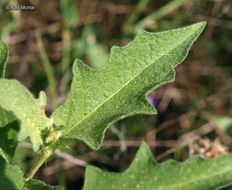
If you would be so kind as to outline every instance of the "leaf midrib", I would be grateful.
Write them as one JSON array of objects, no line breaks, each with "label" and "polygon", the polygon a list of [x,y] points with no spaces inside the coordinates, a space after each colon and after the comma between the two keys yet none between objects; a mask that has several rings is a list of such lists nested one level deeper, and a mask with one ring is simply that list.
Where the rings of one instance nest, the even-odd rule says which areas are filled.
[{"label": "leaf midrib", "polygon": [[68,134],[70,131],[81,123],[87,118],[89,117],[98,110],[98,109],[112,98],[126,86],[137,77],[148,68],[155,62],[160,59],[167,54],[167,53],[172,51],[179,46],[195,33],[194,29],[192,34],[188,36],[174,47],[165,53],[161,54],[161,56],[156,58],[153,62],[147,65],[144,69],[139,72],[133,77],[129,80],[125,82],[122,86],[123,87],[121,87],[113,93],[94,109],[90,112],[78,122],[72,126],[67,129],[68,128],[64,128],[64,132],[63,134],[64,136]]}]

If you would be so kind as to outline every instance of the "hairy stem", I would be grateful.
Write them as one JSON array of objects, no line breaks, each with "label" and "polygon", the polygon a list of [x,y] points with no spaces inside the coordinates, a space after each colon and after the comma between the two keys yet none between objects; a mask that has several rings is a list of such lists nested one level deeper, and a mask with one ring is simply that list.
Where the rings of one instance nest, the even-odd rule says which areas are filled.
[{"label": "hairy stem", "polygon": [[51,130],[53,131],[50,131],[50,135],[48,135],[47,140],[47,144],[43,149],[42,147],[43,154],[38,157],[33,167],[31,168],[26,176],[26,180],[32,179],[35,174],[44,162],[51,156],[58,146],[60,142],[59,139],[59,138],[61,134],[59,132],[55,131]]},{"label": "hairy stem", "polygon": [[40,155],[37,159],[33,167],[31,168],[26,176],[26,180],[32,179],[35,174],[41,166],[54,152],[58,146],[60,142],[59,138],[61,137],[61,133],[60,131],[56,131],[52,129],[49,134],[46,138],[45,142],[46,144],[42,149],[43,154]]},{"label": "hairy stem", "polygon": [[45,147],[43,151],[43,154],[38,157],[34,165],[29,171],[26,176],[26,180],[32,179],[35,174],[44,162],[51,156],[55,149],[50,147]]}]

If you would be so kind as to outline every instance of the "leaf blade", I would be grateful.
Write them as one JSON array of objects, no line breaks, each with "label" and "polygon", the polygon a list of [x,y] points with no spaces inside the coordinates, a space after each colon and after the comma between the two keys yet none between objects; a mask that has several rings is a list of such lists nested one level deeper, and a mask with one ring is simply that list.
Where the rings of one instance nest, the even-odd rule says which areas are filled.
[{"label": "leaf blade", "polygon": [[0,78],[4,78],[5,76],[5,68],[7,63],[9,52],[9,50],[7,44],[1,41],[0,44]]},{"label": "leaf blade", "polygon": [[36,180],[27,180],[29,181],[24,180],[23,175],[23,174],[17,166],[10,165],[10,164],[6,162],[3,158],[0,157],[0,181],[1,189],[6,190],[63,190],[63,188],[54,186],[55,187],[49,186],[40,181]]},{"label": "leaf blade", "polygon": [[143,142],[135,157],[135,158],[130,166],[126,171],[122,173],[106,172],[92,166],[88,166],[86,172],[83,190],[93,190],[91,189],[99,190],[105,187],[109,190],[130,190],[134,189],[147,190],[153,189],[160,190],[197,190],[201,189],[208,190],[216,190],[222,187],[229,186],[232,182],[232,170],[231,161],[232,155],[224,155],[210,160],[204,159],[198,156],[195,156],[186,161],[181,163],[171,160],[166,161],[162,163],[157,163],[154,159],[147,144]]},{"label": "leaf blade", "polygon": [[76,60],[73,67],[74,78],[72,84],[70,92],[67,99],[64,104],[57,109],[52,116],[56,125],[62,127],[63,125],[63,138],[75,138],[83,140],[93,149],[98,149],[102,142],[105,131],[109,125],[123,117],[134,114],[156,114],[156,109],[146,100],[145,95],[153,89],[167,82],[173,81],[175,73],[174,68],[186,57],[190,47],[205,27],[205,23],[199,23],[194,25],[180,29],[157,33],[149,33],[144,31],[140,32],[133,42],[122,48],[116,47],[112,48],[109,62],[102,70],[98,71],[93,70],[80,61]]},{"label": "leaf blade", "polygon": [[[2,128],[0,124],[0,155],[1,155],[9,162],[12,160],[17,146],[18,144],[17,138],[19,129],[19,125],[16,119],[14,118],[15,120],[11,122],[7,122]],[[1,111],[1,107],[0,109]],[[0,122],[1,124],[1,120]]]},{"label": "leaf blade", "polygon": [[34,179],[27,181],[26,180],[23,190],[63,190],[63,188],[58,186],[51,186],[47,185],[43,182],[38,180],[32,180]]},{"label": "leaf blade", "polygon": [[4,159],[0,157],[0,180],[1,188],[5,190],[15,190],[19,187],[22,187],[23,185],[23,173],[21,172],[20,171],[18,167],[14,166],[11,165],[7,163]]},{"label": "leaf blade", "polygon": [[[13,113],[6,111],[1,107],[0,108],[0,155],[2,155],[8,162],[13,158],[17,145],[17,137],[18,127],[18,123]],[[7,62],[9,51],[8,46],[4,42],[0,42],[0,78],[4,78],[5,76],[5,70]]]},{"label": "leaf blade", "polygon": [[21,122],[20,129],[18,137],[21,142],[23,140],[29,136],[33,145],[33,148],[36,152],[43,143],[41,133],[44,130],[46,130],[52,126],[51,120],[47,118],[44,112],[44,95],[45,94],[41,93],[40,99],[35,99],[29,91],[22,85],[16,80],[0,79],[0,106],[8,111],[12,111],[16,117]]}]

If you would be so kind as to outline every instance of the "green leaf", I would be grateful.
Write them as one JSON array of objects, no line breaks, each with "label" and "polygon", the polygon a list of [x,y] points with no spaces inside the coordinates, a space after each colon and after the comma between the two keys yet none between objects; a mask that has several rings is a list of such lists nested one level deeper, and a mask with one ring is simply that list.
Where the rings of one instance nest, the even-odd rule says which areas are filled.
[{"label": "green leaf", "polygon": [[[0,155],[1,155],[8,161],[9,161],[13,158],[17,145],[17,138],[19,126],[17,121],[13,113],[6,111],[1,107],[0,108]],[[0,42],[0,78],[4,78],[5,76],[5,70],[8,57],[8,46],[4,42]]]},{"label": "green leaf", "polygon": [[[17,138],[19,129],[19,125],[15,117],[9,112],[4,111],[8,114],[8,116],[9,120],[4,120],[4,116],[3,118],[1,117],[5,115],[2,115],[3,111],[1,107],[0,108],[0,155],[2,155],[7,161],[11,161],[14,155],[16,148],[18,144]],[[9,117],[13,116],[12,117],[12,118]]]},{"label": "green leaf", "polygon": [[10,123],[14,122],[16,119],[13,113],[5,110],[4,109],[0,107],[0,128],[2,128],[9,124]]},{"label": "green leaf", "polygon": [[19,188],[17,187],[22,187],[24,183],[23,180],[23,173],[21,172],[20,171],[18,167],[14,166],[11,165],[7,163],[4,159],[0,157],[0,185],[1,189],[8,190],[15,190]]},{"label": "green leaf", "polygon": [[154,160],[147,144],[143,142],[130,167],[126,171],[122,173],[106,172],[92,166],[88,166],[86,170],[84,187],[83,190],[101,190],[107,188],[107,190],[181,190],[216,190],[222,187],[224,187],[232,183],[232,163],[231,165],[232,155],[224,155],[210,160],[204,159],[198,156],[195,156],[184,162],[180,163],[173,160],[169,160],[162,163],[158,163]]},{"label": "green leaf", "polygon": [[30,180],[26,182],[24,188],[21,190],[63,190],[63,188],[61,187],[55,186],[51,186],[47,185],[44,183],[40,181],[36,180]]},{"label": "green leaf", "polygon": [[5,43],[1,41],[0,44],[0,78],[4,78],[5,74],[5,69],[8,58],[9,50],[7,44],[5,44]]},{"label": "green leaf", "polygon": [[16,117],[20,122],[20,130],[18,136],[18,140],[21,141],[28,137],[30,137],[33,147],[34,151],[38,151],[39,147],[43,144],[41,133],[48,130],[52,125],[52,121],[46,117],[44,112],[45,102],[45,93],[40,93],[40,99],[35,99],[29,91],[21,84],[18,81],[14,80],[0,79],[0,106],[4,109],[8,111],[12,111]]},{"label": "green leaf", "polygon": [[32,180],[26,181],[23,179],[23,174],[17,166],[10,165],[10,164],[6,162],[3,158],[0,157],[0,189],[5,190],[62,190],[62,188],[60,187],[52,187],[47,185],[42,182],[36,180]]},{"label": "green leaf", "polygon": [[174,80],[175,73],[174,69],[179,63],[183,61],[187,54],[190,47],[202,31],[205,26],[204,21],[184,28],[158,33],[151,33],[143,31],[139,33],[135,40],[124,47],[112,47],[109,63],[101,70],[97,71],[90,68],[79,60],[75,61],[73,67],[74,77],[68,97],[64,104],[57,109],[53,115],[54,123],[62,129],[62,134],[64,138],[75,138],[80,139],[87,143],[92,149],[98,149],[102,142],[106,130],[110,124],[126,116],[137,114],[157,114],[156,109],[146,100],[146,94],[160,85]]}]

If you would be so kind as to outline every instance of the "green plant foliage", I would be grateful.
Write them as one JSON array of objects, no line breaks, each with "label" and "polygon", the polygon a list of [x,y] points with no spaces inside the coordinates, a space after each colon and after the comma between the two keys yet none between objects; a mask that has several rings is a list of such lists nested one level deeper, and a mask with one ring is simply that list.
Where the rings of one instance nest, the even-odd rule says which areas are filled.
[{"label": "green plant foliage", "polygon": [[9,161],[13,158],[16,148],[18,144],[17,139],[19,128],[18,122],[13,114],[4,110],[0,107],[0,148],[0,155],[1,155],[8,161]]},{"label": "green plant foliage", "polygon": [[215,123],[218,125],[227,132],[228,132],[228,134],[232,135],[232,117],[226,116],[212,116],[210,119]]},{"label": "green plant foliage", "polygon": [[36,152],[43,143],[41,135],[41,132],[46,131],[52,126],[52,121],[45,116],[44,109],[46,102],[46,95],[41,91],[39,99],[35,99],[29,91],[22,85],[18,81],[14,80],[0,79],[0,106],[8,111],[12,111],[20,122],[21,123],[18,138],[20,141],[24,139],[29,136],[33,145],[33,148]]},{"label": "green plant foliage", "polygon": [[157,33],[152,33],[141,31],[135,39],[125,47],[113,47],[111,53],[108,64],[101,70],[97,71],[90,68],[79,60],[75,61],[73,67],[74,77],[68,97],[65,103],[57,109],[52,116],[56,125],[62,129],[62,136],[65,138],[75,138],[80,139],[87,143],[92,148],[97,150],[100,146],[105,132],[109,125],[123,117],[135,114],[157,114],[156,109],[146,100],[146,94],[160,85],[174,80],[175,73],[174,69],[178,64],[182,62],[187,55],[189,49],[193,43],[205,27],[205,23],[201,22],[184,28]]},{"label": "green plant foliage", "polygon": [[107,190],[149,190],[153,189],[158,190],[216,190],[232,183],[232,167],[231,163],[232,155],[224,155],[214,159],[209,160],[196,156],[182,163],[179,163],[173,160],[169,160],[162,163],[158,163],[154,160],[147,144],[143,142],[130,167],[126,171],[122,173],[106,172],[92,166],[88,166],[85,177],[85,182],[83,190],[101,190],[107,187]]},{"label": "green plant foliage", "polygon": [[28,180],[30,181],[26,181],[25,184],[24,188],[21,190],[63,190],[63,188],[62,187],[54,186],[49,186],[42,182],[37,180]]},{"label": "green plant foliage", "polygon": [[[0,108],[0,155],[1,155],[8,161],[9,161],[13,158],[15,150],[17,146],[17,136],[19,128],[18,122],[17,121],[13,113],[6,111],[1,107]],[[8,46],[4,42],[0,42],[0,78],[4,78],[5,74],[5,70],[7,62],[8,56]]]},{"label": "green plant foliage", "polygon": [[60,187],[53,187],[46,185],[42,182],[36,180],[32,180],[26,181],[23,179],[23,173],[21,172],[17,166],[10,165],[10,164],[6,162],[3,158],[0,157],[0,188],[3,190],[62,190],[62,188]]},{"label": "green plant foliage", "polygon": [[0,42],[0,78],[4,78],[5,74],[5,69],[8,58],[8,53],[9,55],[8,50],[9,52],[7,44],[3,43],[5,42]]},{"label": "green plant foliage", "polygon": [[109,59],[108,54],[105,50],[101,45],[96,43],[91,43],[93,44],[89,44],[87,50],[87,57],[89,60],[91,64],[95,69],[99,69],[103,68],[106,64],[108,60]]},{"label": "green plant foliage", "polygon": [[159,9],[147,16],[138,22],[135,27],[134,30],[136,32],[140,31],[140,30],[145,28],[153,23],[159,19],[169,14],[180,7],[184,5],[189,0],[172,0]]},{"label": "green plant foliage", "polygon": [[62,0],[58,1],[60,2],[60,7],[62,14],[62,18],[66,25],[70,28],[74,28],[76,26],[78,19],[78,14],[77,7],[75,3],[75,0]]},{"label": "green plant foliage", "polygon": [[14,122],[16,120],[14,115],[10,112],[6,111],[0,107],[0,116],[1,114],[0,123],[0,128],[2,128],[9,124],[10,123]]}]

